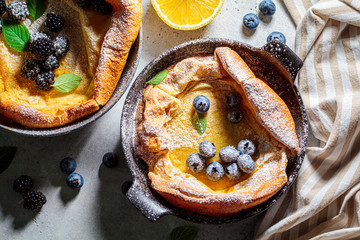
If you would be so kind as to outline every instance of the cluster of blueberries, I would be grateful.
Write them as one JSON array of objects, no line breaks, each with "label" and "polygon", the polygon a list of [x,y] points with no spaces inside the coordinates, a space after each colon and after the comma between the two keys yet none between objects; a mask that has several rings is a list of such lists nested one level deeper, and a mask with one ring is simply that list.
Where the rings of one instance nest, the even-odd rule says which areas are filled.
[{"label": "cluster of blueberries", "polygon": [[[232,146],[228,146],[221,149],[219,153],[219,157],[223,162],[228,164],[225,169],[220,162],[212,162],[206,168],[206,160],[213,158],[216,154],[216,147],[211,141],[202,141],[199,146],[199,153],[193,153],[187,158],[186,163],[187,166],[190,171],[196,173],[201,173],[206,169],[207,178],[212,181],[219,181],[225,174],[229,180],[236,181],[241,177],[241,172],[250,173],[254,171],[256,165],[251,156],[255,153],[256,148],[253,142],[248,139],[242,139],[238,145],[238,149]],[[226,99],[228,105],[231,109],[227,115],[228,120],[232,123],[237,123],[241,121],[243,117],[242,113],[239,109],[241,98],[239,93],[235,92],[231,92]],[[193,99],[193,107],[196,112],[203,114],[207,112],[210,108],[210,102],[208,98],[202,95],[199,95]]]},{"label": "cluster of blueberries", "polygon": [[256,165],[251,156],[255,153],[256,149],[255,145],[251,140],[247,139],[242,139],[238,144],[238,149],[232,146],[228,146],[223,148],[219,151],[219,157],[223,162],[229,164],[225,167],[219,162],[212,162],[206,167],[206,160],[212,158],[216,155],[216,147],[212,142],[208,141],[202,141],[199,146],[199,153],[193,153],[187,158],[186,163],[189,170],[194,173],[199,173],[203,172],[206,168],[206,175],[209,180],[214,181],[218,181],[226,175],[229,180],[234,181],[238,180],[241,176],[242,172],[247,173],[251,173],[256,169]]},{"label": "cluster of blueberries", "polygon": [[[60,168],[63,173],[68,174],[66,181],[68,186],[75,189],[77,188],[81,188],[84,184],[84,180],[82,176],[78,173],[74,172],[76,169],[77,165],[75,159],[74,159],[70,157],[65,157],[60,163]],[[109,152],[103,155],[103,163],[106,167],[111,168],[115,167],[118,163],[118,159],[115,153]]]},{"label": "cluster of blueberries", "polygon": [[83,176],[78,173],[74,172],[76,169],[77,165],[76,160],[70,157],[65,157],[67,158],[62,159],[60,163],[60,168],[63,173],[68,174],[66,181],[68,186],[69,186],[72,188],[80,188],[83,186],[84,182]]},{"label": "cluster of blueberries", "polygon": [[[276,6],[274,2],[271,0],[263,0],[259,5],[259,9],[263,16],[268,17],[269,17],[273,16],[276,10]],[[250,13],[246,14],[243,18],[243,23],[245,28],[251,30],[255,30],[259,24],[259,18],[256,14]],[[284,35],[280,32],[273,32],[269,34],[267,38],[267,42],[269,42],[276,38],[286,43],[286,39]]]},{"label": "cluster of blueberries", "polygon": [[[237,123],[241,121],[243,117],[243,115],[241,111],[240,111],[238,107],[240,104],[240,95],[236,92],[231,92],[227,97],[227,103],[231,108],[227,116],[228,120],[232,123]],[[208,98],[203,95],[199,95],[193,99],[193,107],[195,111],[201,114],[205,113],[209,110],[210,106],[210,102]]]}]

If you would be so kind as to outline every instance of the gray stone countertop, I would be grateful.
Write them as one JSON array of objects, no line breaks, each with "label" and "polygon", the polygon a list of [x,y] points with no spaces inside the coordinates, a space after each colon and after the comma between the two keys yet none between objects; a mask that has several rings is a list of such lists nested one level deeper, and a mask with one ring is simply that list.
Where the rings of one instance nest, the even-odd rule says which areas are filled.
[{"label": "gray stone countertop", "polygon": [[[88,240],[99,239],[109,240],[116,239],[166,239],[173,228],[183,225],[193,225],[200,228],[197,239],[249,239],[253,238],[255,224],[262,215],[257,216],[241,222],[222,225],[205,225],[191,223],[173,216],[166,216],[155,222],[148,221],[126,198],[121,191],[122,182],[132,179],[125,160],[121,159],[117,167],[112,169],[106,168],[102,165],[102,157],[104,153],[113,151],[121,155],[120,128],[120,121],[122,108],[125,96],[108,113],[98,120],[82,129],[64,136],[49,138],[37,138],[20,135],[0,129],[0,146],[18,146],[18,151],[10,167],[0,175],[0,239],[4,240],[23,239],[84,239]],[[167,49],[187,41],[202,38],[226,38],[239,40],[257,47],[264,45],[268,34],[274,31],[280,31],[286,35],[288,45],[293,49],[295,33],[295,27],[284,5],[281,1],[276,0],[277,11],[272,18],[261,21],[257,30],[252,33],[242,28],[242,17],[247,13],[258,13],[258,5],[261,0],[226,0],[218,16],[207,26],[197,30],[187,31],[176,30],[169,27],[159,18],[151,5],[150,0],[143,0],[143,20],[142,24],[143,38],[142,52],[135,76],[154,58]],[[12,191],[12,184],[15,179],[22,174],[30,175],[35,181],[35,189],[44,193],[47,198],[47,202],[39,214],[23,209],[20,195]],[[80,191],[70,189],[65,182],[66,176],[59,169],[59,163],[61,159],[70,156],[77,160],[78,167],[76,171],[83,175],[85,182]]]}]

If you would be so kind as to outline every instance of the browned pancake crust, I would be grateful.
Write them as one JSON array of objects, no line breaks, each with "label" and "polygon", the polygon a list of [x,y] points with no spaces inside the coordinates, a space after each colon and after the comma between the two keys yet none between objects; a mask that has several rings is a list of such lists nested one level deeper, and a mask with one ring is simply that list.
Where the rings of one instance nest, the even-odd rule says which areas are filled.
[{"label": "browned pancake crust", "polygon": [[104,39],[96,75],[95,78],[95,94],[94,99],[100,106],[104,105],[110,98],[117,84],[127,60],[128,55],[132,45],[136,39],[140,27],[142,12],[141,0],[133,1],[135,0],[122,0],[120,10],[116,11],[113,16],[110,27]]},{"label": "browned pancake crust", "polygon": [[76,120],[94,112],[100,109],[98,105],[93,99],[82,104],[75,105],[66,109],[61,115],[55,116],[48,114],[43,113],[43,112],[38,110],[38,109],[12,102],[5,102],[0,105],[0,112],[5,116],[19,123],[24,126],[31,128],[50,128],[56,126],[60,126],[65,124]]},{"label": "browned pancake crust", "polygon": [[254,115],[256,115],[261,124],[279,141],[289,148],[294,156],[299,153],[299,144],[295,130],[295,123],[287,106],[283,100],[264,82],[256,77],[251,70],[239,55],[234,51],[227,47],[216,48],[215,53],[230,76],[240,84],[246,95]]}]

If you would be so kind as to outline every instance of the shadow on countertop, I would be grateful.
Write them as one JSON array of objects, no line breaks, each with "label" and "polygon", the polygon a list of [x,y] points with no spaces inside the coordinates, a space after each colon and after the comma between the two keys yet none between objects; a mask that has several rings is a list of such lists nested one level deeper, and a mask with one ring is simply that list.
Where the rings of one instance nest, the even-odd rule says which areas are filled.
[{"label": "shadow on countertop", "polygon": [[22,195],[15,192],[12,188],[12,179],[6,179],[5,184],[3,183],[0,184],[0,204],[2,213],[6,216],[10,214],[13,218],[12,226],[14,230],[18,230],[23,228],[32,220],[37,216],[38,212],[33,211],[25,210],[22,205],[23,205]]},{"label": "shadow on countertop", "polygon": [[107,240],[113,240],[122,239],[125,235],[127,240],[136,239],[166,239],[167,233],[165,225],[161,231],[156,230],[158,224],[149,221],[130,203],[122,192],[122,184],[126,181],[131,179],[130,171],[128,170],[124,155],[121,149],[121,142],[119,141],[115,152],[119,158],[119,162],[117,166],[113,168],[108,168],[101,164],[98,171],[98,176],[100,181],[99,192],[97,193],[99,208],[99,224],[102,231],[102,239]]},{"label": "shadow on countertop", "polygon": [[[76,197],[79,192],[71,190],[66,184],[66,174],[63,174],[59,169],[60,160],[65,157],[63,153],[72,152],[72,157],[76,158],[82,150],[80,146],[86,143],[87,136],[90,135],[94,126],[90,125],[84,128],[67,135],[50,138],[31,137],[15,134],[0,134],[0,145],[17,146],[14,143],[22,142],[22,146],[18,146],[18,151],[9,168],[0,174],[0,210],[4,217],[9,216],[13,218],[12,226],[14,230],[19,230],[23,228],[31,221],[36,221],[36,217],[40,212],[23,209],[23,205],[22,194],[16,193],[13,189],[13,183],[16,178],[21,175],[29,175],[34,181],[34,185],[33,190],[42,192],[47,196],[47,190],[50,186],[61,187],[60,198],[65,205]],[[51,148],[48,146],[57,146]],[[43,156],[41,159],[37,156]]]}]

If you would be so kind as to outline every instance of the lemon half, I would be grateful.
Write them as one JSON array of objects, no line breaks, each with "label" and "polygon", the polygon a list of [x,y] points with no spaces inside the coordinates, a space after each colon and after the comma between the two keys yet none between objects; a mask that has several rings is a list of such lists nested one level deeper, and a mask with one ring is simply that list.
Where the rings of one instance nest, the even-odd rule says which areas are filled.
[{"label": "lemon half", "polygon": [[168,25],[176,29],[183,30],[192,30],[200,28],[206,25],[212,21],[216,16],[222,7],[225,0],[151,0],[153,6],[159,17]]}]

